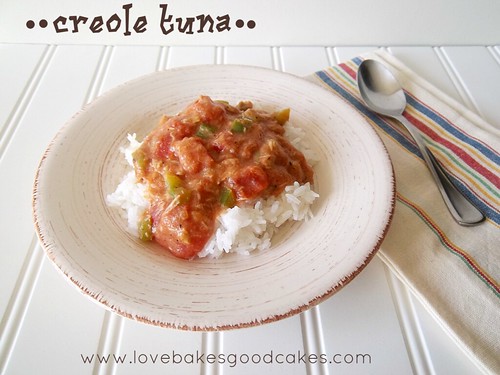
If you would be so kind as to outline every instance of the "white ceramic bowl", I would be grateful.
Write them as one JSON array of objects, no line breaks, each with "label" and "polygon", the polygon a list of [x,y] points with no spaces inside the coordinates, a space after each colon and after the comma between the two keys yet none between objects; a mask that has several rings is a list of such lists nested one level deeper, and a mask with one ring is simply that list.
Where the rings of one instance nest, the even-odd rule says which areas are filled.
[{"label": "white ceramic bowl", "polygon": [[[99,97],[72,118],[57,135],[43,156],[35,181],[33,206],[36,230],[49,258],[82,291],[108,308],[124,316],[157,325],[195,330],[215,330],[249,326],[277,320],[303,311],[327,298],[355,277],[374,255],[386,233],[393,213],[395,192],[392,165],[381,140],[361,115],[341,99],[323,88],[295,76],[261,68],[223,65],[189,67],[158,72],[126,83]],[[284,226],[276,235],[271,249],[265,252],[255,252],[248,256],[226,255],[216,260],[200,259],[189,261],[178,259],[153,243],[143,243],[129,234],[118,211],[106,205],[105,198],[117,185],[127,169],[118,147],[126,144],[126,133],[136,133],[141,140],[156,124],[161,114],[175,114],[202,94],[236,103],[241,100],[252,100],[257,107],[270,110],[291,107],[291,121],[307,130],[308,140],[322,159],[315,167],[315,189],[321,196],[313,205],[314,218],[307,222]]]}]

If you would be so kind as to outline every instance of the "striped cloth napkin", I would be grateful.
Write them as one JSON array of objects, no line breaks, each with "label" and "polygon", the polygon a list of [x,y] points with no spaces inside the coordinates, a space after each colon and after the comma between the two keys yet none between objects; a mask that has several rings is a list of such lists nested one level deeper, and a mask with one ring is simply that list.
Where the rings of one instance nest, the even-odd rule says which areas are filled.
[{"label": "striped cloth napkin", "polygon": [[[362,113],[377,131],[388,149],[395,171],[397,192],[395,213],[392,224],[378,255],[412,291],[437,319],[444,329],[485,372],[500,374],[500,290],[498,281],[500,276],[499,188],[500,184],[499,169],[500,132],[492,126],[429,84],[384,50],[379,50],[318,72],[307,78],[340,96]],[[436,186],[414,142],[398,122],[377,115],[365,108],[360,98],[356,83],[356,76],[359,64],[364,58],[372,58],[383,62],[396,74],[407,95],[409,106],[403,115],[420,130],[432,152],[451,175],[454,182],[481,210],[488,218],[480,226],[464,227],[456,224],[443,202]]]}]

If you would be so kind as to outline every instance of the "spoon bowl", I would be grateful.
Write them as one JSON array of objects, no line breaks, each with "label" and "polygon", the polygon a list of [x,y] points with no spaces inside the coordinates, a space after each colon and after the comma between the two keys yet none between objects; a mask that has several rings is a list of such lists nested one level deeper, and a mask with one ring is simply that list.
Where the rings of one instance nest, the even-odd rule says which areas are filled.
[{"label": "spoon bowl", "polygon": [[375,60],[367,59],[360,64],[357,76],[358,87],[362,98],[366,106],[371,110],[379,114],[397,119],[408,131],[415,141],[421,153],[449,211],[453,217],[460,225],[469,226],[478,224],[484,220],[484,216],[456,187],[452,182],[445,171],[427,147],[419,132],[403,115],[405,109],[407,105],[406,97],[402,87],[390,70],[383,64]]},{"label": "spoon bowl", "polygon": [[407,104],[406,98],[402,87],[389,70],[383,65],[374,60],[366,60],[360,65],[358,73],[358,83],[363,99],[369,108],[378,113],[388,116],[397,116],[402,114]]}]

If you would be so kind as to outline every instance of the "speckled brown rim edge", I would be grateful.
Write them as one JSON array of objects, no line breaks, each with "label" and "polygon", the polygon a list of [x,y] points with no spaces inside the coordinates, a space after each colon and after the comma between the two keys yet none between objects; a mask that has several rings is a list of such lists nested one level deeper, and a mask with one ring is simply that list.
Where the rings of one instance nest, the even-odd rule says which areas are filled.
[{"label": "speckled brown rim edge", "polygon": [[[94,302],[123,317],[143,323],[164,328],[168,328],[189,331],[223,331],[253,327],[275,322],[297,315],[321,303],[339,291],[353,280],[370,262],[380,248],[388,232],[394,216],[396,197],[396,184],[394,168],[388,151],[380,136],[365,119],[366,124],[372,129],[382,148],[391,167],[391,179],[392,185],[390,209],[386,224],[374,247],[368,254],[361,265],[343,279],[333,286],[323,294],[296,308],[292,309],[285,313],[272,316],[265,319],[218,326],[196,326],[180,325],[152,320],[146,317],[130,314],[113,305],[106,300],[81,285],[58,265],[55,258],[49,249],[49,245],[44,238],[39,222],[36,208],[39,197],[38,190],[40,172],[54,143],[72,120],[85,110],[85,108],[99,98],[106,95],[110,92],[137,80],[143,79],[143,76],[117,86],[83,106],[81,110],[75,113],[56,134],[47,147],[42,156],[36,171],[33,187],[32,202],[32,214],[37,236],[45,253],[55,267],[60,272],[85,295]],[[332,95],[336,94],[314,82],[301,79],[327,91]],[[169,71],[182,70],[182,68],[169,69]],[[156,71],[147,75],[154,75],[161,72]],[[273,69],[253,68],[271,71]],[[288,73],[276,71],[282,74]],[[292,75],[295,78],[302,78]]]}]

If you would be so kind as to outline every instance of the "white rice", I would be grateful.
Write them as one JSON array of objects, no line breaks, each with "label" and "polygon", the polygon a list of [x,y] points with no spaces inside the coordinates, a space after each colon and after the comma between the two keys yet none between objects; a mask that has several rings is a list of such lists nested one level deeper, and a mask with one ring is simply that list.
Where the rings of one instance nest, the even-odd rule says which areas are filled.
[{"label": "white rice", "polygon": [[149,203],[147,199],[147,188],[145,184],[138,183],[134,172],[132,154],[141,144],[136,139],[136,134],[127,135],[128,147],[121,147],[120,150],[123,153],[126,160],[131,169],[124,177],[113,193],[107,195],[106,201],[109,207],[113,207],[120,208],[122,216],[127,219],[128,229],[133,235],[138,236],[138,222],[145,210],[149,208]]},{"label": "white rice", "polygon": [[[297,182],[292,185],[286,187],[284,192],[278,197],[259,201],[252,207],[234,207],[225,211],[218,219],[218,227],[215,234],[205,247],[198,255],[198,257],[218,257],[224,253],[233,253],[248,254],[255,250],[267,250],[271,245],[271,238],[277,228],[287,221],[302,221],[309,220],[312,216],[311,206],[319,195],[312,190],[309,183],[300,186]],[[128,224],[128,230],[134,235],[138,236],[138,222],[140,217],[149,206],[146,185],[137,182],[133,169],[132,154],[140,145],[135,134],[127,136],[129,145],[120,149],[131,169],[124,177],[114,192],[107,196],[107,205],[120,209]],[[312,167],[318,160],[316,154],[305,143],[305,133],[303,129],[287,124],[285,135],[292,145],[302,152]]]}]

